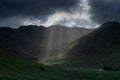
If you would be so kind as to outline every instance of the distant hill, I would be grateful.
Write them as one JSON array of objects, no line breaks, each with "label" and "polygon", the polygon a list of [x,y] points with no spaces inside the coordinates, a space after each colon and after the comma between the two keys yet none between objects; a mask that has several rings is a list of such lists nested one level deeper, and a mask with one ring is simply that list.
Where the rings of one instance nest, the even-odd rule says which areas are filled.
[{"label": "distant hill", "polygon": [[106,22],[97,29],[91,33],[78,40],[76,44],[68,53],[69,56],[68,59],[64,60],[67,62],[64,64],[75,66],[93,67],[110,66],[119,67],[120,69],[120,23],[116,22]]},{"label": "distant hill", "polygon": [[45,55],[49,54],[51,55],[58,52],[63,46],[77,39],[78,38],[83,36],[89,33],[94,30],[92,30],[79,28],[70,28],[62,26],[52,26],[48,28],[47,28],[43,26],[30,25],[28,26],[21,26],[17,29],[13,29],[8,27],[0,27],[0,51],[2,56],[5,55],[9,55],[7,54],[14,55],[11,53],[16,53],[14,54],[34,61],[41,60],[43,59]]}]

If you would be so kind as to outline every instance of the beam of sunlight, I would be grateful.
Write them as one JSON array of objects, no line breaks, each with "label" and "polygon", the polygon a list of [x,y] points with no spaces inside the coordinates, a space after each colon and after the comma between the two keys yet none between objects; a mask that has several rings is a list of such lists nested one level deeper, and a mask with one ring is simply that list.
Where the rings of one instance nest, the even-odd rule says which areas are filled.
[{"label": "beam of sunlight", "polygon": [[[71,49],[70,45],[71,46],[72,46],[74,45],[70,43],[81,37],[91,32],[87,31],[89,32],[86,31],[84,32],[83,28],[77,29],[79,28],[75,27],[77,28],[73,27],[69,28],[71,27],[66,27],[58,25],[54,25],[54,26],[49,27],[48,26],[47,31],[45,35],[47,36],[45,40],[43,41],[45,41],[45,45],[44,56],[42,58],[39,62],[45,64],[56,64],[60,63],[59,64],[63,62],[65,57],[67,57],[66,54],[67,56],[66,52],[67,53],[66,51],[70,51],[67,49]],[[68,46],[69,45],[69,48]]]},{"label": "beam of sunlight", "polygon": [[[42,60],[42,64],[43,62],[44,64],[48,62],[49,62],[49,60],[57,59],[55,60],[62,58],[63,55],[64,57],[64,54],[62,54],[58,51],[61,49],[62,49],[63,42],[64,44],[66,40],[65,40],[63,36],[63,35],[66,36],[66,39],[67,39],[67,32],[65,29],[66,32],[66,34],[64,34],[65,32],[62,31],[65,31],[61,28],[57,27],[52,27],[47,29],[49,29],[49,33],[48,31],[49,34],[46,42],[46,46],[45,53],[43,54],[45,54]],[[58,39],[55,39],[56,38]]]},{"label": "beam of sunlight", "polygon": [[[88,4],[88,0],[82,0],[82,3],[80,3],[76,10],[72,10],[72,12],[70,13],[65,12],[61,11],[57,11],[55,14],[51,15],[47,18],[47,21],[43,22],[42,20],[36,19],[38,20],[32,19],[34,20],[30,19],[30,20],[25,19],[27,20],[23,23],[26,25],[30,25],[34,24],[38,25],[51,26],[51,25],[53,26],[47,28],[47,32],[45,34],[46,37],[44,41],[46,42],[44,42],[45,44],[45,48],[43,53],[44,55],[40,61],[40,62],[44,64],[51,61],[62,59],[65,57],[65,53],[60,53],[63,51],[61,51],[63,47],[71,42],[78,38],[78,36],[79,34],[81,38],[81,35],[83,35],[82,31],[81,34],[77,29],[73,31],[73,29],[71,29],[72,28],[78,26],[78,27],[91,28],[96,26],[97,25],[93,23],[91,19],[91,15],[89,13],[90,6]],[[71,27],[70,29],[69,31],[61,26],[58,25],[57,24],[69,26]],[[56,25],[57,26],[54,26],[52,25]],[[80,11],[81,10],[83,11]]]}]

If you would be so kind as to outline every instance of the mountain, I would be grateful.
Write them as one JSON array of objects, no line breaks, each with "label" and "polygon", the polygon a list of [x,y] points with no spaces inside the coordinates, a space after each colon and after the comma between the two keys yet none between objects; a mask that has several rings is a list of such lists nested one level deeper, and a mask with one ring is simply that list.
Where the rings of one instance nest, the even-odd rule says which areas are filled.
[{"label": "mountain", "polygon": [[[21,26],[17,29],[15,29],[7,27],[0,27],[0,56],[6,55],[7,56],[8,54],[13,55],[12,53],[16,53],[14,54],[20,56],[33,61],[41,60],[48,54],[52,55],[53,54],[58,52],[62,46],[71,42],[77,38],[85,35],[86,34],[90,33],[92,30],[78,28],[79,29],[75,30],[79,32],[75,32],[71,34],[70,34],[73,29],[73,32],[76,28],[70,28],[62,26],[52,26],[48,28],[47,28],[43,26],[30,25],[26,26]],[[81,31],[85,33],[80,35],[77,35],[81,33]],[[66,37],[69,35],[71,35],[71,37]],[[71,38],[72,36],[72,40]],[[74,37],[75,36],[77,37]]]},{"label": "mountain", "polygon": [[44,51],[46,51],[43,53],[47,54],[45,57],[44,62],[50,61],[48,60],[51,59],[50,56],[53,55],[52,57],[55,56],[55,57],[60,55],[57,55],[60,53],[63,48],[69,45],[69,44],[77,39],[78,39],[88,34],[93,31],[93,29],[89,29],[76,27],[72,27],[72,28],[59,25],[55,25],[48,27],[45,33],[45,37],[44,41],[46,48]]},{"label": "mountain", "polygon": [[[81,30],[81,28],[74,28],[58,27],[54,26],[52,27],[46,28],[42,26],[32,26],[34,25],[26,26],[22,26],[17,29],[13,29],[8,27],[1,27],[0,30],[0,80],[94,80],[114,80],[114,79],[118,80],[120,79],[119,64],[120,58],[119,60],[120,55],[119,53],[120,43],[119,45],[120,40],[119,36],[120,32],[119,33],[120,27],[120,23],[116,22],[108,22],[104,24],[99,28],[94,31],[93,32],[88,30],[87,29],[88,32],[82,37],[84,35],[78,35],[79,34],[73,32],[69,32],[69,29],[74,32],[74,29]],[[63,48],[58,51],[60,51],[59,53],[64,55],[58,57],[63,57],[65,58],[60,58],[60,60],[64,60],[64,64],[60,65],[45,65],[37,63],[34,63],[31,61],[25,59],[35,60],[38,60],[38,58],[44,59],[43,58],[45,54],[43,50],[47,50],[45,46],[49,46],[45,43],[50,40],[47,39],[54,40],[55,44],[57,45],[52,45],[53,43],[49,44],[50,46],[54,46],[50,49],[59,49],[57,43],[61,38],[62,37],[58,38],[58,34],[60,31],[60,34],[64,33],[65,34],[67,29],[68,33],[72,36],[71,37],[76,39],[71,39],[65,35],[63,35],[62,39],[65,40],[63,39],[69,38],[68,43],[67,41],[60,44],[63,44]],[[115,70],[109,71],[105,71],[101,68],[97,68],[101,66],[107,66],[115,66],[119,68],[112,68]],[[58,61],[59,61],[57,56],[50,54],[53,56],[52,58],[54,62],[56,57]],[[51,34],[55,36],[55,37],[52,36],[51,38],[47,36],[52,32],[55,32]],[[75,35],[76,34],[81,38],[77,39]],[[64,30],[59,30],[62,28]],[[111,67],[107,67],[110,68],[111,70]],[[67,66],[70,65],[72,66]]]},{"label": "mountain", "polygon": [[[41,54],[42,57],[42,48],[37,42],[37,41],[41,42],[40,44],[42,44],[42,42],[41,43],[43,36],[42,33],[43,35],[45,28],[43,27],[31,26],[27,27],[29,26],[22,26],[17,29],[13,29],[8,27],[1,27],[0,30],[0,50],[1,48],[3,49],[10,53],[15,53],[15,54],[23,57],[26,58],[30,59],[35,60],[39,53],[40,54]],[[42,35],[39,35],[40,34]]]},{"label": "mountain", "polygon": [[[120,60],[120,23],[116,22],[106,22],[97,29],[91,33],[85,36],[77,41],[75,46],[68,52],[69,58],[67,59],[66,60],[66,64],[76,66],[93,67],[99,67],[108,66],[119,67],[120,69],[120,62],[119,64]],[[69,63],[67,63],[68,60]],[[71,64],[72,63],[74,64]]]},{"label": "mountain", "polygon": [[[53,32],[53,29],[50,28],[52,27],[46,28],[42,26],[32,26],[34,25],[26,26],[22,26],[17,29],[13,29],[8,27],[1,27],[0,30],[0,80],[119,80],[120,78],[120,73],[118,68],[114,68],[114,70],[112,71],[104,71],[103,69],[94,67],[97,66],[109,64],[110,65],[119,67],[119,55],[120,49],[119,51],[120,43],[119,45],[120,24],[116,22],[109,22],[104,24],[99,28],[90,34],[88,29],[89,34],[83,37],[82,36],[84,35],[79,35],[81,38],[73,40],[72,44],[70,39],[69,42],[65,42],[65,46],[63,43],[64,50],[63,47],[60,51],[61,54],[65,54],[63,59],[66,63],[62,65],[45,65],[37,63],[34,63],[31,61],[25,59],[35,60],[44,56],[44,50],[46,50],[46,43],[50,37],[48,39],[48,35],[50,35],[51,29]],[[62,33],[59,27],[55,27],[54,32],[55,30],[54,36],[55,34],[56,38],[49,39],[54,41],[59,40],[58,35],[59,37],[58,32]],[[65,28],[67,30],[69,28],[63,27],[63,33],[66,33],[64,32]],[[62,35],[64,36],[63,40],[66,39],[66,35]],[[58,47],[57,45],[53,45],[54,47],[52,48]],[[64,66],[69,64],[70,65],[71,64],[73,66],[68,66]],[[90,68],[89,66],[91,66],[95,68]],[[55,57],[51,59],[53,59],[58,57],[55,56]],[[71,31],[74,31],[73,27]],[[71,67],[76,66],[79,65],[78,67]],[[85,67],[80,67],[82,66],[87,66]],[[52,47],[52,44],[48,44],[51,45]],[[111,67],[107,67],[110,68],[111,70]],[[105,61],[100,61],[103,60]]]}]

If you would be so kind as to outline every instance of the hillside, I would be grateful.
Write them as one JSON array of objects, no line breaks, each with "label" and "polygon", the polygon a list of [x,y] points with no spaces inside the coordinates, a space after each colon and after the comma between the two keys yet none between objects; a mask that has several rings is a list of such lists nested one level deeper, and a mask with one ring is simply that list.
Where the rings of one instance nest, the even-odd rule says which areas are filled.
[{"label": "hillside", "polygon": [[[70,28],[62,26],[52,26],[48,28],[47,28],[43,26],[30,25],[26,26],[21,26],[17,29],[15,29],[7,27],[0,27],[0,49],[4,49],[9,53],[15,53],[17,55],[33,61],[43,60],[44,57],[46,57],[46,55],[49,55],[49,57],[55,55],[55,53],[59,52],[60,49],[67,44],[71,42],[80,37],[84,36],[84,35],[89,33],[93,30],[85,29],[78,28],[76,31],[76,28]],[[71,32],[73,29],[74,33],[73,32],[71,36]],[[79,33],[81,35],[75,35]],[[7,53],[3,53],[6,54],[8,54]]]},{"label": "hillside", "polygon": [[[119,51],[120,53],[119,48],[120,47],[119,42],[120,38],[119,37],[120,31],[119,33],[120,28],[120,24],[116,22],[109,22],[104,24],[99,28],[93,32],[79,39],[74,40],[76,41],[68,40],[71,42],[69,43],[65,42],[65,46],[63,45],[64,49],[62,48],[58,54],[61,54],[58,57],[54,55],[50,56],[51,59],[46,59],[49,61],[54,63],[55,62],[63,61],[65,63],[61,65],[58,64],[54,65],[45,65],[37,63],[33,63],[33,62],[29,60],[35,60],[44,56],[43,52],[44,52],[46,44],[44,42],[47,37],[47,35],[41,35],[43,34],[47,34],[46,29],[45,27],[25,26],[23,26],[18,29],[12,29],[7,27],[1,28],[0,29],[0,36],[1,34],[0,41],[1,41],[0,46],[0,80],[119,80],[120,78],[120,72],[119,70],[115,71],[104,70],[100,71],[102,65],[102,67],[105,65],[119,68]],[[34,54],[33,50],[34,51],[38,51],[36,50],[41,51]],[[54,40],[59,40],[58,38],[51,38]],[[57,26],[58,31],[54,31],[56,33],[60,30],[58,28]],[[54,34],[56,37],[57,37],[57,34]],[[38,48],[37,44],[38,45],[40,46]]]},{"label": "hillside", "polygon": [[33,63],[32,63],[21,58],[16,56],[11,56],[4,58],[0,58],[0,80],[66,80],[72,78],[68,76],[71,74],[63,68],[59,68],[56,66],[46,66],[41,64]]},{"label": "hillside", "polygon": [[120,79],[120,72],[118,71],[104,71],[100,72],[102,71],[97,71],[94,69],[90,69],[80,68],[76,70],[73,69],[73,70],[68,69],[68,67],[58,66],[53,65],[49,66],[35,63],[29,62],[31,61],[26,61],[26,60],[21,58],[17,56],[9,56],[5,57],[0,57],[0,80],[115,80],[113,79],[118,80]]},{"label": "hillside", "polygon": [[91,67],[96,67],[111,66],[120,68],[120,62],[119,64],[120,60],[120,23],[116,22],[107,22],[105,23],[96,30],[93,32],[89,34],[78,40],[76,45],[68,52],[69,57],[70,58],[66,59],[66,64],[74,66],[78,66]]}]

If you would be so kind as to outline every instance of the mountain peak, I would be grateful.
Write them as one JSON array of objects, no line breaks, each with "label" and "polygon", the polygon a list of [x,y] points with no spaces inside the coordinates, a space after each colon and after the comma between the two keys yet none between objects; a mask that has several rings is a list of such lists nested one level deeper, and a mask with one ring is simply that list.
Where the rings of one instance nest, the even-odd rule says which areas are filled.
[{"label": "mountain peak", "polygon": [[86,36],[85,36],[82,38],[78,40],[77,44],[73,47],[72,48],[68,53],[69,57],[70,55],[70,60],[68,57],[68,62],[69,60],[71,65],[71,61],[74,63],[76,63],[77,67],[78,65],[86,67],[91,66],[91,67],[101,65],[99,66],[103,66],[107,64],[112,66],[119,65],[118,61],[119,62],[120,61],[119,56],[120,58],[120,35],[119,37],[120,33],[120,23],[118,22],[107,22],[105,23],[96,30]]},{"label": "mountain peak", "polygon": [[119,22],[115,21],[110,21],[103,23],[107,25],[110,24],[120,24]]},{"label": "mountain peak", "polygon": [[115,29],[116,28],[120,28],[120,23],[116,21],[108,21],[110,22],[105,22],[104,24],[100,26],[100,30],[102,28],[110,28]]},{"label": "mountain peak", "polygon": [[45,27],[41,25],[42,26],[32,25],[23,26],[25,25],[21,26],[17,29],[27,29],[32,30],[37,29],[41,29],[45,28]]},{"label": "mountain peak", "polygon": [[53,25],[48,28],[53,29],[69,29],[71,27],[68,27],[60,25]]},{"label": "mountain peak", "polygon": [[27,25],[29,26],[20,26],[18,29],[18,30],[29,33],[35,33],[42,32],[46,29],[45,28],[44,26],[30,25]]}]

